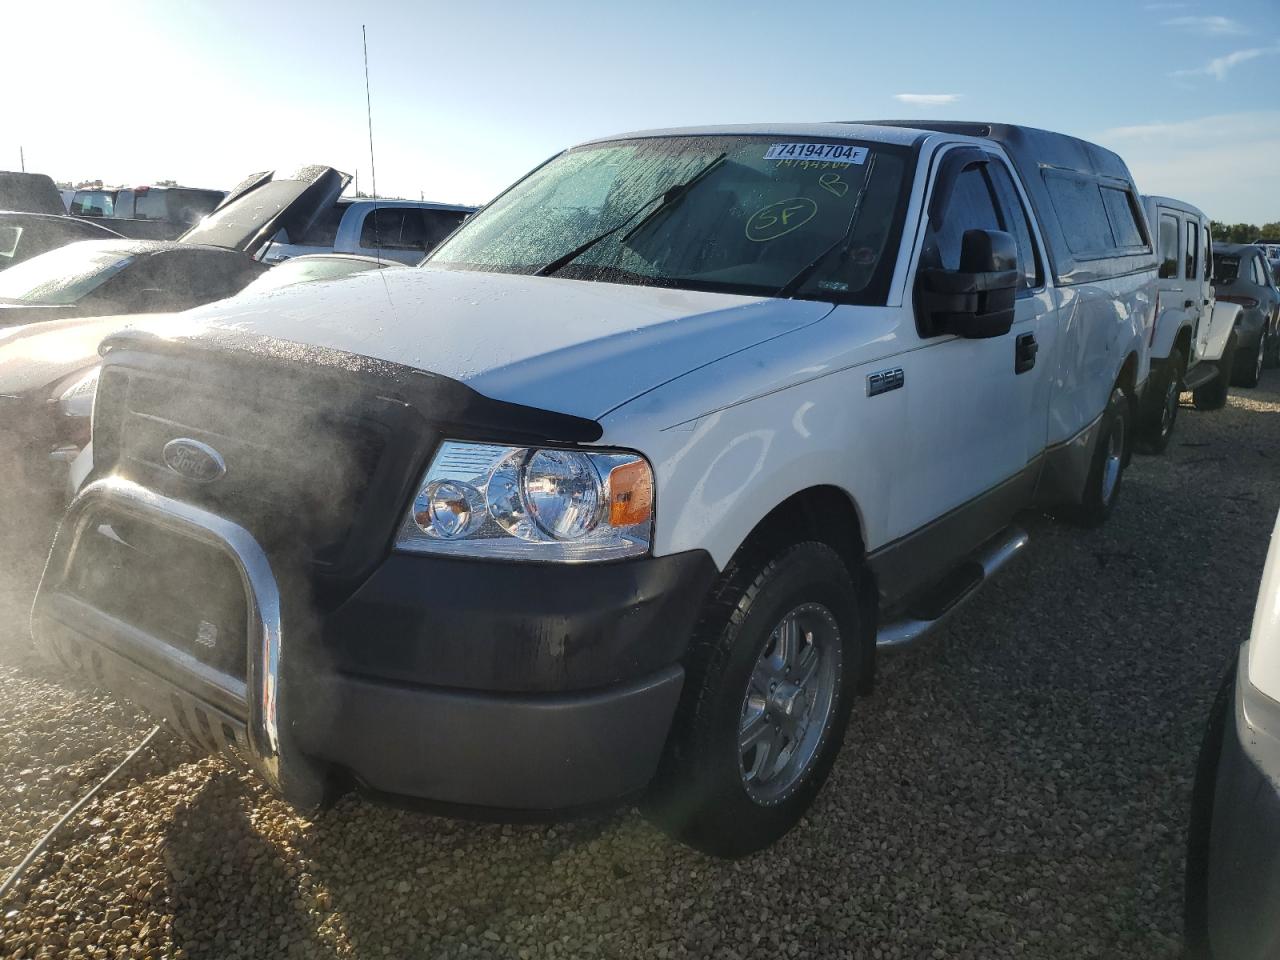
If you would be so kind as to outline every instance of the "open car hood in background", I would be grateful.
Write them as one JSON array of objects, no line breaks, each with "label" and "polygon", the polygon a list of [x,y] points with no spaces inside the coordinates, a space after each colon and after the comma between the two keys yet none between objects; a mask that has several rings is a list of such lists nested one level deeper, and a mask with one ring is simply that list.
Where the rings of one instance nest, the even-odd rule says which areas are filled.
[{"label": "open car hood in background", "polygon": [[253,257],[282,229],[292,238],[302,236],[315,221],[332,206],[350,181],[352,176],[327,166],[315,165],[302,168],[287,178],[276,178],[272,172],[255,173],[236,186],[216,209],[179,238],[179,242],[208,244],[241,251]]},{"label": "open car hood in background", "polygon": [[48,175],[22,172],[0,171],[0,210],[63,215],[67,212],[57,187]]}]

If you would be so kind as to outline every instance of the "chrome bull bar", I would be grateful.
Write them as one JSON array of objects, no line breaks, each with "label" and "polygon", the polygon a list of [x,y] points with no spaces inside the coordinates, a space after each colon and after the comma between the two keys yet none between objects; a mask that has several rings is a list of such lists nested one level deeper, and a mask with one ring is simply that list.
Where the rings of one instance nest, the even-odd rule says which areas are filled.
[{"label": "chrome bull bar", "polygon": [[[57,532],[32,610],[32,633],[40,647],[63,660],[52,637],[56,627],[69,628],[82,637],[148,673],[147,683],[158,681],[197,699],[225,716],[229,705],[245,718],[245,760],[273,790],[300,807],[316,806],[323,794],[323,779],[313,764],[294,750],[287,735],[282,733],[281,712],[282,601],[278,583],[266,553],[253,536],[240,525],[194,505],[164,496],[123,478],[107,477],[86,485],[69,506]],[[149,635],[83,602],[71,600],[63,590],[82,539],[97,513],[106,507],[179,536],[219,550],[235,564],[246,596],[247,620],[246,680],[219,673],[163,640]],[[70,603],[77,607],[73,625],[65,614]],[[133,691],[115,686],[114,692],[128,699]]]}]

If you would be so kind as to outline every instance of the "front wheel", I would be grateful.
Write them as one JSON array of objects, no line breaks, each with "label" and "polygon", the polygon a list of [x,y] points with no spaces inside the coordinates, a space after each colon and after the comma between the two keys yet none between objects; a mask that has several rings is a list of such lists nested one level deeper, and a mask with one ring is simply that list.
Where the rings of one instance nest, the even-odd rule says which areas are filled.
[{"label": "front wheel", "polygon": [[855,582],[838,553],[823,543],[802,541],[771,554],[748,545],[726,570],[691,641],[682,703],[648,806],[649,815],[672,836],[708,854],[740,858],[774,843],[797,823],[821,788],[840,749],[858,684],[867,639]]},{"label": "front wheel", "polygon": [[1268,346],[1264,358],[1264,366],[1269,369],[1280,366],[1280,313],[1278,313],[1276,322],[1272,324],[1272,332],[1268,339]]},{"label": "front wheel", "polygon": [[1116,386],[1113,390],[1101,420],[1098,438],[1080,502],[1067,513],[1067,518],[1078,525],[1088,527],[1099,526],[1109,518],[1119,495],[1124,468],[1128,462],[1132,435],[1132,402],[1122,387]]}]

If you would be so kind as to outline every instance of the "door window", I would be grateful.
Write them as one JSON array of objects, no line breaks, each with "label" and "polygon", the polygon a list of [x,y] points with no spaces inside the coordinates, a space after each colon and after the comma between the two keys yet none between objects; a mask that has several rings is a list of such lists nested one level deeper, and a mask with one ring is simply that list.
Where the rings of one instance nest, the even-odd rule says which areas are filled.
[{"label": "door window", "polygon": [[1018,249],[1019,265],[1023,275],[1023,289],[1034,289],[1042,283],[1040,261],[1035,246],[1027,211],[1008,171],[1003,164],[991,163],[987,167],[999,201],[999,213],[1005,229],[1014,237]]},{"label": "door window", "polygon": [[1198,265],[1200,244],[1199,235],[1199,224],[1193,220],[1187,220],[1186,227],[1185,274],[1188,279],[1195,279],[1198,275]]},{"label": "door window", "polygon": [[378,208],[371,211],[366,217],[362,225],[359,243],[362,248],[384,247],[389,248],[398,248],[402,246],[401,237],[405,216],[405,208]]},{"label": "door window", "polygon": [[996,208],[995,200],[981,165],[976,165],[966,169],[958,176],[940,227],[934,229],[933,236],[938,263],[943,269],[958,270],[963,236],[966,231],[977,229],[1002,230]]},{"label": "door window", "polygon": [[1159,278],[1164,279],[1179,279],[1179,258],[1178,254],[1179,230],[1177,218],[1170,214],[1162,213],[1159,218],[1158,235],[1159,257]]}]

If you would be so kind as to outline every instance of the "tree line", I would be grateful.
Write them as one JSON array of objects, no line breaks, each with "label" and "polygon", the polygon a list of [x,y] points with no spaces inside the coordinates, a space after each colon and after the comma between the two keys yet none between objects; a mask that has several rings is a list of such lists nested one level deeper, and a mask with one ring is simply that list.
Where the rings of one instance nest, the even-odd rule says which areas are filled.
[{"label": "tree line", "polygon": [[1259,225],[1244,223],[1228,224],[1211,220],[1211,231],[1213,239],[1218,242],[1231,243],[1253,243],[1258,241],[1268,243],[1280,243],[1280,222],[1272,222]]}]

